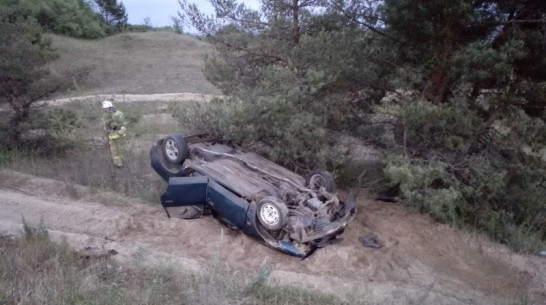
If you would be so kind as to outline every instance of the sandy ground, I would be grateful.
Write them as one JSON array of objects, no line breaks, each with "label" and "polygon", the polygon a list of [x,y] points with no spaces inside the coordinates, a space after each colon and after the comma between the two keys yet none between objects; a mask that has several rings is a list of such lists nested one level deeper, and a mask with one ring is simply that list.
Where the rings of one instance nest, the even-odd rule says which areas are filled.
[{"label": "sandy ground", "polygon": [[[364,192],[358,196],[359,216],[347,227],[342,243],[319,250],[310,257],[302,261],[271,249],[249,237],[227,228],[211,217],[194,220],[168,219],[159,205],[142,204],[131,198],[119,199],[119,194],[96,192],[80,186],[69,186],[65,183],[6,170],[0,170],[0,235],[14,235],[22,233],[22,216],[30,225],[36,225],[43,221],[52,236],[65,238],[76,250],[92,247],[115,250],[120,253],[113,257],[122,261],[129,261],[137,255],[153,262],[166,263],[197,271],[219,254],[222,260],[234,270],[255,271],[265,262],[274,267],[270,280],[275,283],[287,284],[334,293],[340,295],[363,295],[371,301],[386,304],[507,304],[527,296],[530,304],[546,304],[546,259],[535,256],[515,254],[503,246],[492,243],[478,236],[470,235],[436,223],[429,218],[409,211],[401,206],[367,199]],[[370,232],[376,233],[386,246],[380,249],[364,248],[358,241],[359,237]]]}]

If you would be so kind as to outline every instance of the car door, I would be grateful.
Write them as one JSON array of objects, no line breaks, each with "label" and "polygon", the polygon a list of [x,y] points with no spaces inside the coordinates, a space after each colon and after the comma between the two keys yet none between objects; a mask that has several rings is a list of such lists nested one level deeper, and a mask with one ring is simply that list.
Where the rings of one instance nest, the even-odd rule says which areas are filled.
[{"label": "car door", "polygon": [[210,178],[207,186],[206,197],[207,203],[210,209],[215,212],[217,217],[221,218],[221,220],[240,229],[244,228],[249,203],[244,199],[235,195],[234,193],[213,180]]}]

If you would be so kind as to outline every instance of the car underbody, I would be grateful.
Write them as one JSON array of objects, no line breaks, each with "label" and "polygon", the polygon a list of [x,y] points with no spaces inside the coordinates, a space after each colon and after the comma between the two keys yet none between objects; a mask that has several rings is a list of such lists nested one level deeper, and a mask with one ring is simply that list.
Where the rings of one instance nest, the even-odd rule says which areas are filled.
[{"label": "car underbody", "polygon": [[176,208],[183,211],[183,218],[196,218],[211,214],[230,227],[241,230],[274,248],[298,257],[306,257],[317,249],[336,242],[346,226],[354,217],[357,212],[352,195],[342,201],[334,191],[333,179],[328,172],[321,170],[311,172],[307,179],[252,152],[248,152],[219,138],[210,137],[203,135],[184,137],[177,135],[170,135],[158,141],[150,150],[152,167],[168,182],[167,191],[161,196],[161,201],[169,217]]}]

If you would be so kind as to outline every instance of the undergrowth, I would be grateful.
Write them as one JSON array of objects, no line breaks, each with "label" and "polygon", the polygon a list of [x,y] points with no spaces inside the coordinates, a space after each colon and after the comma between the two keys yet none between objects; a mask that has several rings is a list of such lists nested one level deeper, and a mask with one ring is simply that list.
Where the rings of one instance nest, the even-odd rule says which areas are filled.
[{"label": "undergrowth", "polygon": [[201,304],[205,305],[238,304],[269,304],[273,305],[290,304],[326,304],[330,305],[345,304],[364,304],[364,302],[349,302],[328,294],[283,286],[268,284],[271,267],[264,265],[254,272],[246,273],[234,272],[222,263],[221,255],[202,267],[204,272],[194,273],[170,265],[150,265],[143,261],[142,257],[134,257],[132,264],[121,264],[111,257],[95,258],[88,258],[70,250],[66,241],[54,242],[44,225],[32,227],[24,221],[24,235],[19,238],[10,238],[4,237],[0,239],[0,304],[162,304]]},{"label": "undergrowth", "polygon": [[[127,154],[123,168],[119,169],[113,166],[101,122],[102,111],[98,100],[91,99],[86,101],[72,102],[59,108],[53,108],[48,113],[70,114],[70,116],[54,116],[54,120],[49,120],[56,130],[62,130],[69,134],[69,138],[52,138],[47,147],[38,143],[28,146],[22,146],[14,148],[0,148],[0,166],[14,170],[67,182],[71,185],[77,184],[90,187],[92,191],[103,190],[112,190],[131,197],[136,197],[149,202],[157,202],[165,187],[165,183],[153,170],[150,165],[149,150],[152,144],[168,129],[175,132],[177,124],[173,121],[154,119],[154,115],[161,115],[166,108],[161,107],[162,102],[140,102],[135,105],[121,103],[117,104],[119,110],[123,112],[128,121],[127,132]],[[35,149],[36,144],[40,149]],[[70,142],[70,146],[65,145]]]}]

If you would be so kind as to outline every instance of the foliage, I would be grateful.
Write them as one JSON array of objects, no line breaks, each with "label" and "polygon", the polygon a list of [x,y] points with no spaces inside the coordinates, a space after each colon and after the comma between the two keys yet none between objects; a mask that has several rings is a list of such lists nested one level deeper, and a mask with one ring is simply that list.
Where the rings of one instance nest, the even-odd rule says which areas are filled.
[{"label": "foliage", "polygon": [[156,30],[152,27],[147,25],[141,24],[143,25],[136,25],[128,24],[126,28],[126,31],[131,32],[147,32]]},{"label": "foliage", "polygon": [[302,110],[302,105],[294,104],[292,99],[280,95],[273,97],[260,97],[254,104],[244,103],[234,98],[215,99],[208,104],[197,103],[193,105],[171,106],[171,110],[176,118],[188,126],[192,126],[194,133],[206,132],[213,134],[222,134],[236,143],[250,148],[276,162],[300,171],[309,170],[308,165],[337,167],[344,162],[342,150],[327,144],[329,140],[321,120],[311,113]]},{"label": "foliage", "polygon": [[63,76],[67,79],[72,81],[73,86],[72,90],[77,91],[81,90],[80,89],[80,85],[84,83],[88,80],[89,76],[93,70],[95,70],[95,66],[91,64],[86,64],[88,65],[83,65],[67,70],[63,71]]},{"label": "foliage", "polygon": [[42,110],[34,114],[31,121],[31,129],[33,133],[29,134],[23,141],[25,147],[43,155],[63,155],[68,151],[77,147],[82,143],[79,137],[79,129],[83,127],[83,123],[78,114],[72,110],[56,108],[50,108],[52,109]]},{"label": "foliage", "polygon": [[148,27],[152,27],[152,25],[151,18],[149,17],[145,17],[143,20],[142,25],[144,25]]},{"label": "foliage", "polygon": [[[403,140],[398,149],[393,150],[386,162],[385,172],[392,184],[400,187],[400,195],[406,204],[431,215],[440,221],[462,226],[469,224],[486,232],[495,239],[524,251],[537,250],[544,246],[546,237],[544,226],[546,222],[544,195],[546,187],[546,166],[544,157],[536,148],[543,147],[545,127],[542,120],[527,116],[523,111],[514,113],[514,117],[502,119],[497,126],[487,128],[477,112],[469,110],[467,103],[436,105],[420,101],[399,106],[390,106],[390,113],[397,115],[403,124]],[[488,131],[474,143],[471,154],[466,151],[466,144],[473,140],[475,134],[484,129]],[[534,241],[523,245],[521,235],[525,235]],[[535,143],[534,148],[524,143]]]},{"label": "foliage", "polygon": [[[384,8],[390,34],[412,46],[401,50],[399,59],[421,70],[425,83],[417,83],[412,88],[421,90],[424,99],[407,95],[394,104],[384,104],[379,108],[396,117],[402,126],[402,135],[394,146],[394,156],[387,161],[385,172],[392,182],[400,187],[401,195],[406,203],[443,221],[459,225],[468,224],[517,249],[527,251],[536,250],[545,244],[546,205],[543,200],[546,190],[546,174],[544,108],[546,104],[545,76],[528,63],[535,62],[540,67],[545,62],[546,53],[537,50],[537,44],[546,44],[546,36],[542,29],[545,23],[546,6],[533,1],[527,1],[518,5],[514,2],[429,1],[416,6],[414,1],[387,1]],[[523,244],[519,241],[531,239],[529,243]],[[408,27],[410,22],[419,26]]]},{"label": "foliage", "polygon": [[[103,19],[110,27],[110,29],[115,29],[117,32],[125,30],[127,25],[128,15],[122,2],[118,2],[117,0],[94,0]],[[149,25],[148,23],[144,25]]]},{"label": "foliage", "polygon": [[331,11],[321,18],[314,16],[313,11],[321,3],[317,1],[301,2],[296,15],[288,5],[265,5],[262,13],[255,11],[233,1],[212,1],[222,21],[204,15],[197,11],[196,7],[183,2],[181,20],[192,21],[193,26],[207,36],[209,41],[215,46],[217,53],[207,58],[204,71],[207,78],[233,100],[225,102],[225,106],[233,107],[231,119],[217,118],[224,124],[216,124],[212,129],[217,133],[225,135],[248,147],[252,147],[276,161],[297,170],[321,167],[335,168],[344,162],[346,147],[336,147],[336,132],[356,128],[360,119],[352,113],[358,114],[381,98],[382,89],[379,79],[388,73],[385,65],[374,60],[377,54],[386,51],[380,47],[368,48],[375,38],[365,32],[355,30],[354,23],[342,19]]},{"label": "foliage", "polygon": [[183,34],[184,32],[183,22],[180,18],[173,16],[171,16],[171,20],[173,24],[172,27],[174,31],[178,34]]},{"label": "foliage", "polygon": [[230,98],[191,110],[193,117],[179,112],[183,124],[199,121],[196,127],[226,136],[283,164],[298,169],[327,165],[331,170],[342,163],[344,149],[337,135],[356,137],[383,150],[389,157],[385,162],[384,173],[406,203],[443,221],[462,226],[468,225],[489,233],[492,237],[522,250],[531,250],[528,246],[518,245],[514,236],[525,235],[536,240],[535,246],[544,244],[546,215],[543,200],[545,193],[545,159],[546,57],[545,49],[546,4],[539,1],[429,1],[403,0],[381,1],[265,1],[260,11],[255,11],[236,1],[211,1],[216,13],[209,17],[182,0],[180,18],[201,32],[217,51],[206,59],[205,75]]},{"label": "foliage", "polygon": [[63,72],[64,75],[57,75],[50,72],[48,65],[51,61],[57,58],[57,54],[52,50],[50,41],[42,36],[41,28],[33,18],[25,19],[13,16],[13,11],[3,11],[0,21],[0,72],[0,104],[8,105],[11,110],[8,120],[0,122],[1,143],[9,149],[33,150],[37,153],[46,155],[63,153],[76,146],[79,140],[75,133],[76,129],[82,126],[77,114],[67,110],[36,107],[38,101],[45,99],[54,93],[69,87],[69,79],[77,91],[79,83],[84,82],[93,68],[92,66],[84,66]]},{"label": "foliage", "polygon": [[31,20],[26,21],[20,18],[13,19],[11,14],[1,14],[0,19],[0,105],[8,105],[13,112],[10,120],[2,129],[5,134],[2,138],[7,146],[17,145],[21,139],[21,135],[30,128],[30,122],[31,106],[36,102],[59,90],[64,84],[59,77],[51,74],[47,67],[47,63],[54,59],[57,55],[51,49],[49,40],[43,38],[40,27]]},{"label": "foliage", "polygon": [[[424,97],[428,100],[446,102],[457,89],[460,81],[469,81],[471,98],[476,99],[483,89],[490,89],[505,85],[501,80],[528,79],[534,82],[543,82],[546,78],[544,62],[546,56],[543,48],[545,37],[543,29],[546,4],[540,1],[473,1],[461,0],[448,2],[440,0],[423,2],[412,0],[394,0],[385,2],[382,9],[388,33],[404,45],[399,50],[401,60],[422,70],[425,83],[416,83],[414,88],[422,88]],[[475,68],[468,62],[454,62],[459,56],[473,56],[473,62],[477,63],[478,71],[469,71],[465,74],[457,73],[459,68]],[[537,102],[536,109],[544,108],[545,104]],[[471,79],[465,77],[473,75]]]},{"label": "foliage", "polygon": [[[0,148],[0,166],[38,176],[43,176],[73,184],[85,185],[96,191],[101,190],[96,196],[100,196],[99,201],[110,204],[114,202],[121,203],[126,202],[128,198],[106,191],[114,191],[135,198],[140,198],[145,201],[155,203],[164,189],[164,181],[157,175],[150,175],[149,154],[148,147],[135,146],[138,149],[128,149],[127,160],[123,168],[113,171],[111,158],[101,123],[102,109],[96,100],[91,99],[86,101],[72,102],[60,106],[41,108],[32,115],[32,137],[25,137],[22,144],[12,150]],[[143,114],[157,113],[157,102],[140,102],[138,103],[115,103],[119,110],[123,112],[128,123],[127,132],[129,143],[149,143],[157,139],[157,135],[172,132],[177,123],[173,120],[165,122],[158,120],[153,121],[142,119]],[[142,138],[133,141],[136,136]]]},{"label": "foliage", "polygon": [[44,31],[79,38],[94,39],[104,37],[106,34],[107,26],[98,14],[94,12],[87,2],[83,0],[7,0],[2,4],[11,9],[14,15],[24,19],[35,19]]},{"label": "foliage", "polygon": [[80,0],[4,0],[0,6],[3,11],[9,11],[12,18],[20,18],[26,20],[33,19],[41,26],[44,31],[76,38],[95,39],[104,37],[108,34],[115,33],[125,30],[127,23],[127,15],[123,3],[119,3],[115,0],[98,0],[94,1]]}]

